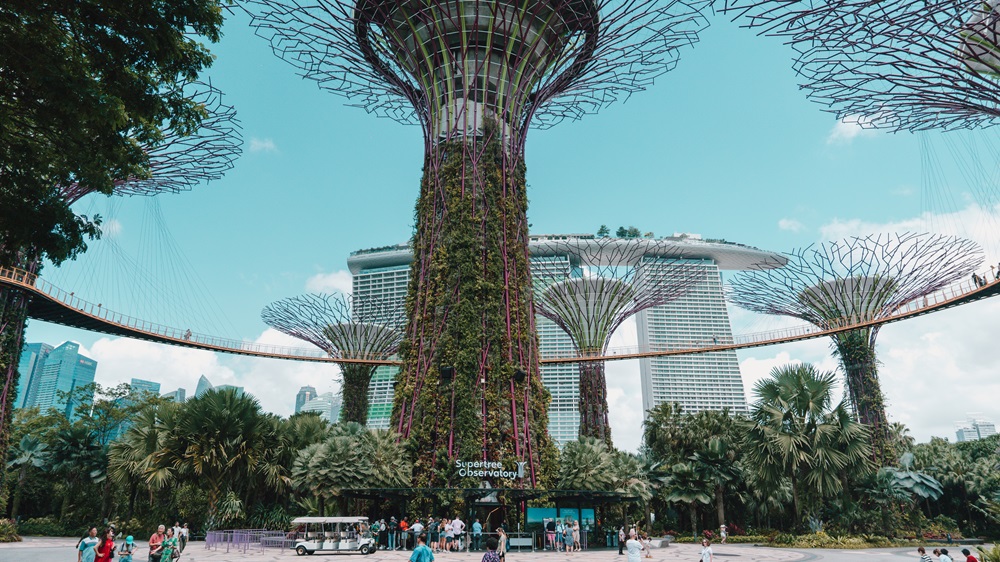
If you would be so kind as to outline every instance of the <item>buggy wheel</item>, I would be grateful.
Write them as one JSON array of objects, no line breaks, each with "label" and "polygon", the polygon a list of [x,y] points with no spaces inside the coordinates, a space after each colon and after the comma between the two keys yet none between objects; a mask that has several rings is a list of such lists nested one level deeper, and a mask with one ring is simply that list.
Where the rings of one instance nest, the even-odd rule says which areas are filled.
[{"label": "buggy wheel", "polygon": [[305,547],[300,545],[301,546],[296,547],[296,554],[300,556],[304,555],[308,552],[307,551]]}]

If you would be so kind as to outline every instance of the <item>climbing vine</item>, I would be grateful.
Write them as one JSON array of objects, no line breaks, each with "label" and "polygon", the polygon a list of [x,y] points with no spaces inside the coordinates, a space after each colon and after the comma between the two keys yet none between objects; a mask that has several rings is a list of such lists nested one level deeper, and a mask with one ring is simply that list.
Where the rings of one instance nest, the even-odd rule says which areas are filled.
[{"label": "climbing vine", "polygon": [[342,375],[342,406],[340,419],[344,422],[355,422],[365,426],[367,421],[369,406],[369,388],[376,366],[356,363],[340,363],[340,367]]},{"label": "climbing vine", "polygon": [[889,441],[888,426],[883,395],[878,377],[877,361],[874,343],[877,329],[871,328],[864,328],[838,334],[835,338],[835,349],[843,368],[849,397],[860,422],[869,427],[874,459],[880,467],[895,462],[895,454]]}]

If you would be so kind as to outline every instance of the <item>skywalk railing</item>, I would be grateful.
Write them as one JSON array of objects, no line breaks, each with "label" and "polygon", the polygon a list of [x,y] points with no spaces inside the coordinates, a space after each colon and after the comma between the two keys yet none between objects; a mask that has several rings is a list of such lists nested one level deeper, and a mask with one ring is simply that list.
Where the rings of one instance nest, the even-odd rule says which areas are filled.
[{"label": "skywalk railing", "polygon": [[[1000,279],[978,286],[969,279],[952,285],[902,306],[891,312],[841,318],[823,327],[805,324],[785,328],[726,337],[687,338],[670,343],[610,348],[603,355],[569,356],[565,350],[542,353],[541,363],[545,364],[605,360],[615,360],[698,353],[756,347],[829,335],[844,331],[887,323],[944,308],[980,291],[991,289],[990,295],[997,293]],[[381,356],[332,357],[318,349],[274,345],[219,337],[194,332],[189,329],[179,329],[139,319],[107,309],[100,303],[94,304],[52,285],[37,275],[15,268],[0,267],[0,281],[26,289],[31,292],[45,296],[64,307],[140,337],[151,337],[164,343],[223,352],[274,358],[322,362],[344,362],[386,365],[399,365],[401,361]]]}]

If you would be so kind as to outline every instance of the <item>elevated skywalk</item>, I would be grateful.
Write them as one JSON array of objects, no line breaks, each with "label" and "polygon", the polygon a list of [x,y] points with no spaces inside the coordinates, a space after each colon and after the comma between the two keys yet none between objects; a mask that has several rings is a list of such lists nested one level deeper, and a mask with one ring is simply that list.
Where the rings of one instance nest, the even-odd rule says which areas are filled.
[{"label": "elevated skywalk", "polygon": [[[15,268],[0,268],[0,288],[23,290],[32,295],[28,313],[30,318],[94,332],[184,347],[241,355],[301,361],[355,363],[378,365],[398,365],[400,360],[381,357],[331,357],[319,349],[277,346],[200,334],[184,328],[174,328],[124,315],[105,308],[101,303],[94,304],[52,285],[37,275]],[[979,287],[969,280],[955,284],[887,314],[871,318],[846,318],[823,328],[806,324],[783,329],[738,335],[726,341],[713,338],[647,348],[631,347],[609,349],[605,355],[585,356],[542,356],[542,364],[572,363],[587,361],[608,361],[682,355],[768,346],[833,335],[845,331],[895,322],[951,308],[1000,294],[1000,280]]]}]

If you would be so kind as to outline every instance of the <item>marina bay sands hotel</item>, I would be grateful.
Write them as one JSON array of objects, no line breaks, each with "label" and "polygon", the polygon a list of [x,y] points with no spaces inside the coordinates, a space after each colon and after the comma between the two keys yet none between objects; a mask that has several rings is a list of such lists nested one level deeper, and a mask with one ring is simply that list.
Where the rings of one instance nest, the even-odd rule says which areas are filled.
[{"label": "marina bay sands hotel", "polygon": [[[702,278],[693,288],[677,300],[640,312],[636,317],[639,349],[689,348],[694,344],[732,341],[732,332],[723,294],[721,270],[743,270],[765,261],[784,261],[780,255],[721,240],[703,240],[698,235],[680,234],[656,240],[675,247],[688,268],[692,264],[700,270]],[[642,400],[644,412],[662,403],[679,403],[688,412],[728,409],[745,414],[747,407],[743,384],[735,350],[700,354],[640,359]],[[372,297],[391,300],[404,308],[413,253],[407,243],[392,246],[359,250],[349,255],[348,266],[353,277],[353,292],[356,298]],[[579,424],[578,403],[578,369],[576,364],[550,364],[541,367],[542,380],[553,397],[549,412],[549,431],[558,446],[577,438]],[[582,244],[596,236],[583,234],[531,236],[530,245],[532,274],[554,279],[576,277],[581,273],[571,256],[553,256],[552,249],[569,239]],[[368,423],[373,428],[388,428],[393,396],[393,383],[397,367],[378,367],[371,384]],[[537,319],[540,351],[543,358],[572,356],[575,352],[569,336],[553,322],[539,315]]]}]

